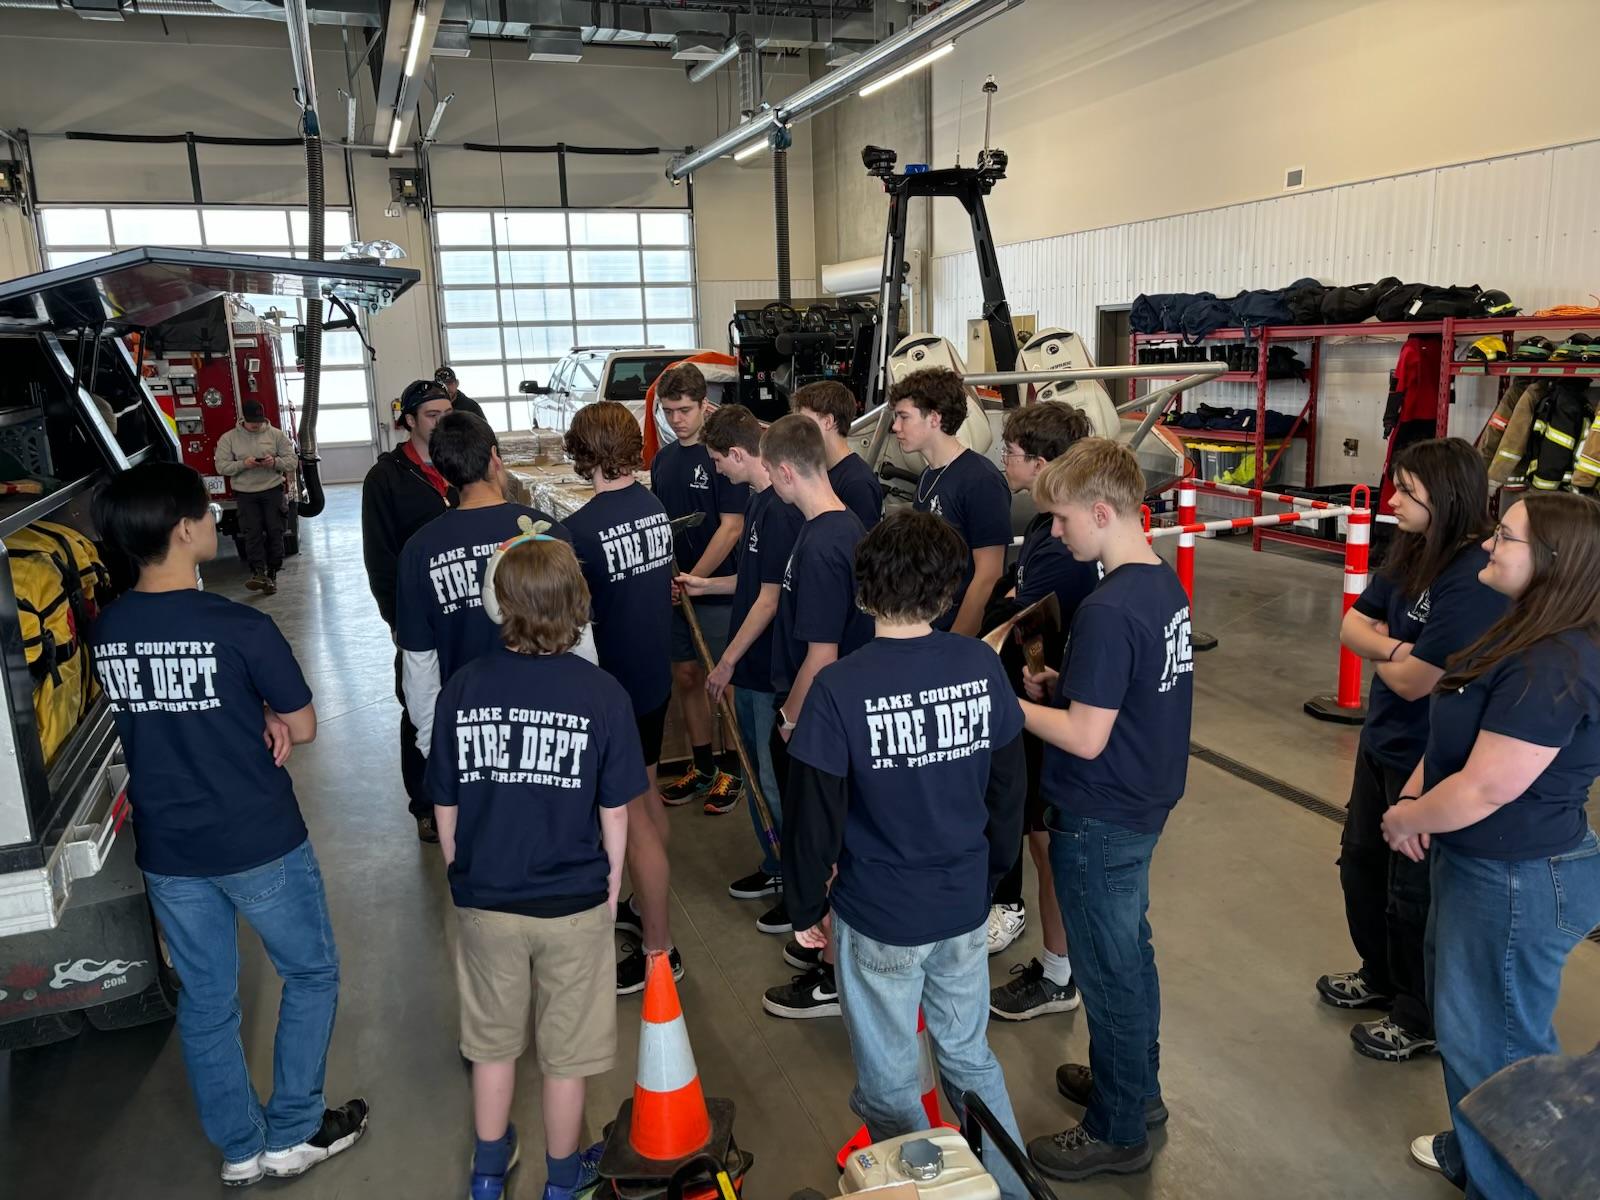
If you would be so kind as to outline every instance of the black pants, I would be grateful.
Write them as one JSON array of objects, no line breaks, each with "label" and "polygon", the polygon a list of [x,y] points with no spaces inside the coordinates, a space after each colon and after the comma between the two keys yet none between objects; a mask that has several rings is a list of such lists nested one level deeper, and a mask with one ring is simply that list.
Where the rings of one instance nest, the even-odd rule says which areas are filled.
[{"label": "black pants", "polygon": [[236,492],[238,522],[245,541],[246,557],[252,571],[275,574],[282,568],[284,557],[284,489],[282,485],[262,492]]},{"label": "black pants", "polygon": [[1351,938],[1362,961],[1362,974],[1370,988],[1395,997],[1391,1018],[1409,1033],[1432,1038],[1433,1024],[1427,1003],[1424,973],[1424,942],[1430,898],[1429,862],[1416,863],[1386,847],[1380,825],[1385,811],[1396,802],[1411,773],[1379,763],[1364,746],[1358,752],[1339,859],[1340,876]]},{"label": "black pants", "polygon": [[397,650],[395,660],[395,694],[401,705],[400,734],[400,752],[403,783],[408,797],[408,809],[413,818],[433,815],[433,806],[427,796],[424,784],[426,758],[416,744],[417,731],[406,709],[402,682],[401,653]]},{"label": "black pants", "polygon": [[1027,778],[1023,835],[1014,864],[997,886],[992,903],[997,904],[1023,904],[1023,863],[1028,854],[1028,834],[1045,831],[1044,810],[1040,787],[1044,746],[1042,740],[1025,731],[1022,736]]}]

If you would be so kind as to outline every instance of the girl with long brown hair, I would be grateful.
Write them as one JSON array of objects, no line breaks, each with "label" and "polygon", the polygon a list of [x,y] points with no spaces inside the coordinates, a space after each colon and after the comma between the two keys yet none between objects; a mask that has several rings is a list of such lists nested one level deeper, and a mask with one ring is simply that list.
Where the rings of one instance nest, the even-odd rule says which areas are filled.
[{"label": "girl with long brown hair", "polygon": [[1391,852],[1384,843],[1380,823],[1424,753],[1428,731],[1428,696],[1443,675],[1449,658],[1480,636],[1505,611],[1506,600],[1477,579],[1488,558],[1480,543],[1490,529],[1486,469],[1474,447],[1459,438],[1417,442],[1396,456],[1390,473],[1395,487],[1389,501],[1399,526],[1382,566],[1342,621],[1342,644],[1375,664],[1341,843],[1340,878],[1352,942],[1362,962],[1359,970],[1322,976],[1316,984],[1322,1002],[1341,1009],[1388,1009],[1387,1015],[1351,1027],[1354,1049],[1377,1060],[1400,1061],[1434,1049],[1434,1033],[1424,978],[1424,939],[1429,902],[1428,869]]},{"label": "girl with long brown hair", "polygon": [[1486,545],[1490,558],[1480,577],[1512,602],[1506,615],[1452,661],[1433,698],[1427,752],[1383,822],[1385,841],[1411,861],[1431,863],[1428,978],[1454,1131],[1414,1143],[1413,1154],[1452,1175],[1464,1170],[1468,1195],[1502,1200],[1533,1195],[1482,1138],[1454,1116],[1465,1093],[1513,1061],[1560,1051],[1552,1023],[1564,964],[1571,949],[1600,921],[1600,846],[1583,808],[1600,767],[1600,508],[1579,495],[1533,493],[1508,511]]}]

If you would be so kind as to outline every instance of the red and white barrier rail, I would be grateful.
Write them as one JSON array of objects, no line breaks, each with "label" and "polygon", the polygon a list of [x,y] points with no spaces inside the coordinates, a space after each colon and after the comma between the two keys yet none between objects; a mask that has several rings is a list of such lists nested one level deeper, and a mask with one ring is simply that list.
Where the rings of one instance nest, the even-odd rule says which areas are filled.
[{"label": "red and white barrier rail", "polygon": [[[1196,652],[1214,649],[1218,642],[1214,635],[1200,631],[1193,625],[1194,607],[1194,575],[1195,533],[1187,532],[1179,535],[1175,566],[1176,572],[1189,600],[1191,619],[1191,646]],[[1178,484],[1177,499],[1177,517],[1179,526],[1196,524],[1197,508],[1195,481],[1192,475],[1186,475]]]},{"label": "red and white barrier rail", "polygon": [[[1193,535],[1267,526],[1315,522],[1343,517],[1353,517],[1366,510],[1345,506],[1324,509],[1291,511],[1283,513],[1227,518],[1211,521],[1186,523],[1147,529],[1147,538],[1153,541],[1157,537],[1179,536],[1181,552],[1184,537],[1190,538],[1191,549]],[[1366,516],[1370,522],[1370,512]]]},{"label": "red and white barrier rail", "polygon": [[1292,505],[1298,507],[1323,510],[1341,506],[1333,501],[1325,501],[1283,493],[1274,492],[1218,482],[1201,481],[1200,486],[1207,490],[1245,498],[1262,500]]}]

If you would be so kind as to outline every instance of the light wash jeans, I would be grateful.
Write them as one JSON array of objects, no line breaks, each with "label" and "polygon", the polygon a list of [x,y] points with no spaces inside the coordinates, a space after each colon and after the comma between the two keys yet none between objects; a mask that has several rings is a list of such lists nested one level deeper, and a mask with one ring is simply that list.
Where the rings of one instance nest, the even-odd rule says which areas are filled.
[{"label": "light wash jeans", "polygon": [[1592,830],[1575,850],[1556,857],[1519,861],[1490,860],[1459,853],[1436,841],[1431,852],[1433,902],[1428,922],[1427,955],[1430,994],[1454,1135],[1444,1148],[1450,1163],[1465,1166],[1467,1196],[1479,1200],[1533,1200],[1534,1194],[1458,1112],[1465,1094],[1505,1067],[1529,1057],[1561,1053],[1553,1022],[1563,969],[1570,952],[1600,920],[1600,843]]},{"label": "light wash jeans", "polygon": [[[770,810],[776,833],[781,840],[782,824],[781,799],[770,748],[772,732],[776,721],[777,701],[775,694],[741,687],[734,689],[735,714],[748,757],[759,773],[759,786]],[[747,792],[747,806],[755,833],[763,855],[761,869],[773,875],[781,875],[781,864],[773,847],[768,844],[757,813],[754,800]]]},{"label": "light wash jeans", "polygon": [[[947,1101],[959,1120],[964,1112],[960,1094],[971,1089],[985,1102],[1020,1149],[1022,1142],[1002,1070],[986,1039],[990,994],[986,924],[964,935],[910,948],[881,943],[851,929],[835,912],[832,925],[836,946],[836,979],[858,1079],[850,1100],[853,1111],[863,1119],[874,1142],[928,1128],[921,1098],[917,1012],[922,1007]],[[1028,1192],[998,1150],[989,1146],[983,1164],[996,1181],[1005,1200],[1025,1200]]]},{"label": "light wash jeans", "polygon": [[[147,890],[181,982],[177,1021],[185,1062],[205,1133],[229,1162],[244,1162],[263,1150],[287,1150],[319,1130],[324,1112],[324,1076],[338,996],[339,966],[319,867],[309,840],[281,858],[248,871],[216,877],[168,876],[145,872]],[[236,920],[241,914],[259,936],[283,984],[275,1043],[273,1095],[264,1110],[252,1084],[240,1035],[239,960]]]}]

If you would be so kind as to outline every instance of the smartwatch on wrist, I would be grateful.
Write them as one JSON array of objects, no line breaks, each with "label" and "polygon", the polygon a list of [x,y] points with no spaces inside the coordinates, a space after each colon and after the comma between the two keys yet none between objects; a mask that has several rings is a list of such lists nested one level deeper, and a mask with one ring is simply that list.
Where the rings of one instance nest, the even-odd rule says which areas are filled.
[{"label": "smartwatch on wrist", "polygon": [[779,708],[777,712],[778,719],[777,726],[781,731],[792,731],[795,727],[794,722],[792,722],[782,708]]}]

